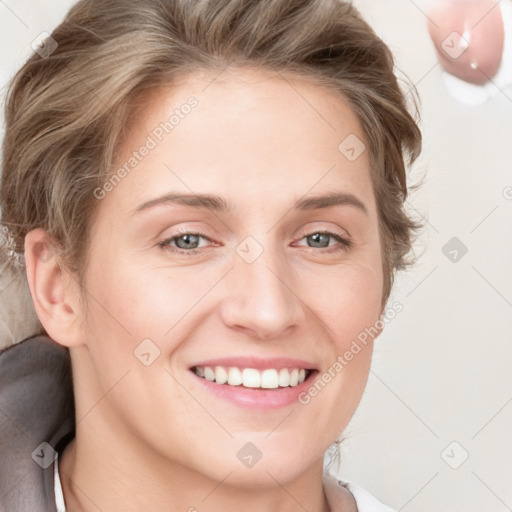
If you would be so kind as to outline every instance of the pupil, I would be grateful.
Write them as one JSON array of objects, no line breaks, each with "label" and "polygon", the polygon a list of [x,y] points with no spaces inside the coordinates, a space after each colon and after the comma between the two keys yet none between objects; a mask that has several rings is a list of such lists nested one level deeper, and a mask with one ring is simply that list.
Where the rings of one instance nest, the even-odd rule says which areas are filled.
[{"label": "pupil", "polygon": [[193,246],[195,242],[197,244],[198,239],[197,235],[184,235],[177,239],[177,245],[180,246],[181,241],[184,241],[185,243],[184,247],[179,247],[182,248],[189,248],[192,243]]},{"label": "pupil", "polygon": [[[316,233],[312,235],[309,237],[313,240],[313,244],[319,244],[323,247],[327,247],[328,243],[329,235],[321,233]],[[327,245],[323,245],[320,240],[323,238],[324,243],[325,241]]]}]

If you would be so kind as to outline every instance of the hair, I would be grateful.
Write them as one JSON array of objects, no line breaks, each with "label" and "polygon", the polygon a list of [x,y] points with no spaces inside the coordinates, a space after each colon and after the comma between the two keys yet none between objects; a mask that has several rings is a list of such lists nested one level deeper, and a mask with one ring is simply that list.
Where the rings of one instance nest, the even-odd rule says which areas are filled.
[{"label": "hair", "polygon": [[415,86],[409,83],[409,93],[404,93],[394,72],[394,60],[390,50],[349,2],[337,0],[81,0],[72,7],[64,21],[54,30],[43,49],[33,54],[11,81],[6,97],[5,118],[6,122],[0,195],[1,222],[10,233],[12,254],[23,255],[26,232],[42,227],[58,245],[60,257],[70,271],[77,273],[81,284],[90,244],[90,226],[99,203],[93,191],[106,183],[118,148],[125,137],[136,106],[150,92],[200,70],[218,74],[228,66],[241,69],[251,67],[280,73],[284,76],[309,80],[342,97],[356,113],[365,134],[378,213],[384,278],[383,305],[387,302],[396,272],[415,262],[407,258],[420,223],[409,217],[405,209],[407,194],[406,166],[413,163],[421,151],[421,136]]}]

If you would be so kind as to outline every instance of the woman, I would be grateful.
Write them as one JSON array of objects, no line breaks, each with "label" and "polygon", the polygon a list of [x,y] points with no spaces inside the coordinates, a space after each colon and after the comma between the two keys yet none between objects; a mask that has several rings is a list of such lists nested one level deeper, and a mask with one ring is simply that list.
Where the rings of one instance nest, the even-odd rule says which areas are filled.
[{"label": "woman", "polygon": [[[47,408],[61,422],[46,444],[31,446],[32,459],[48,460],[56,478],[40,480],[50,505],[69,512],[96,510],[281,510],[391,510],[356,484],[337,481],[323,473],[323,455],[344,429],[358,406],[367,380],[374,340],[379,334],[395,270],[405,267],[416,223],[402,209],[407,193],[405,168],[420,152],[421,134],[395,78],[391,53],[350,4],[333,0],[275,0],[271,2],[163,0],[119,1],[79,1],[60,26],[14,78],[7,100],[1,203],[3,225],[9,229],[16,252],[24,253],[27,280],[36,312],[47,335],[22,342],[27,359],[38,345],[37,358],[54,358],[59,379]],[[68,349],[72,370],[74,427],[61,427],[70,410],[64,369]],[[365,331],[372,333],[356,351],[350,349]]]}]

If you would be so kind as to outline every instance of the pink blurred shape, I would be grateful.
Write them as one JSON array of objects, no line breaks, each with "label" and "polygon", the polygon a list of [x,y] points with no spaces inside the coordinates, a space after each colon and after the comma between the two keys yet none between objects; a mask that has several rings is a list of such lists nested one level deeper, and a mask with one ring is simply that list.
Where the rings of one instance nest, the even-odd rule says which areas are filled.
[{"label": "pink blurred shape", "polygon": [[428,24],[429,32],[435,47],[441,65],[447,72],[471,84],[482,85],[488,82],[499,70],[504,49],[505,34],[502,16],[498,0],[432,0],[429,6],[428,15],[430,20]]}]

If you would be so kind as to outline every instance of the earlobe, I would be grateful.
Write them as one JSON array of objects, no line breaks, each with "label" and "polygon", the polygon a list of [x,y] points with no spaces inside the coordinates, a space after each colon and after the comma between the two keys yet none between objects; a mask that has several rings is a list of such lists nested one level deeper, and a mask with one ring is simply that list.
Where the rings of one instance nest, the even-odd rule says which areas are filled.
[{"label": "earlobe", "polygon": [[40,227],[27,233],[25,240],[25,260],[28,284],[35,309],[41,323],[50,337],[59,344],[70,347],[81,344],[79,328],[79,305],[76,300],[77,293],[75,289],[78,285],[64,268],[59,264],[57,246],[50,236]]}]

